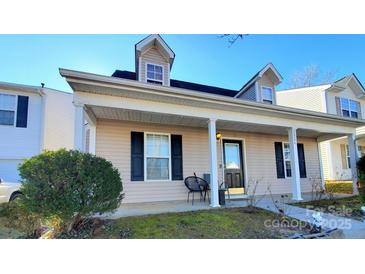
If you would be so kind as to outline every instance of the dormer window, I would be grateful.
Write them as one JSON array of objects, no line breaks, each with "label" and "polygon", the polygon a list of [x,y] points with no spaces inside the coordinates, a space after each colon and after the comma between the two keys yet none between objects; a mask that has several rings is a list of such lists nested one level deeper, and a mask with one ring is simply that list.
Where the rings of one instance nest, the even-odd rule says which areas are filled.
[{"label": "dormer window", "polygon": [[269,87],[261,87],[262,98],[262,102],[270,104],[273,104],[273,89]]},{"label": "dormer window", "polygon": [[162,85],[163,83],[163,66],[160,65],[150,64],[149,63],[145,66],[147,66],[146,71],[146,80],[148,83],[152,83]]}]

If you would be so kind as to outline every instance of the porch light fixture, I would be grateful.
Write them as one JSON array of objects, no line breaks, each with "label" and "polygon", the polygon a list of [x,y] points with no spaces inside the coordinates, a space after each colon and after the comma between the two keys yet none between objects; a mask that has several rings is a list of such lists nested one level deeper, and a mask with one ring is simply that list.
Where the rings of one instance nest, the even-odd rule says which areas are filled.
[{"label": "porch light fixture", "polygon": [[223,137],[222,136],[221,132],[217,132],[216,135],[216,140],[220,141],[219,140]]}]

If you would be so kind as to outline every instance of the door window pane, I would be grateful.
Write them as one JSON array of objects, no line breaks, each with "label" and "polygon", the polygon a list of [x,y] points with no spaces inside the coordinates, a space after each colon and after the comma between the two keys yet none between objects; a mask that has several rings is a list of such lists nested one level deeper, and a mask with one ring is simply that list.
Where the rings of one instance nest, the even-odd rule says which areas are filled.
[{"label": "door window pane", "polygon": [[231,143],[225,143],[225,164],[227,169],[240,169],[241,165],[240,160],[240,153],[239,144]]}]

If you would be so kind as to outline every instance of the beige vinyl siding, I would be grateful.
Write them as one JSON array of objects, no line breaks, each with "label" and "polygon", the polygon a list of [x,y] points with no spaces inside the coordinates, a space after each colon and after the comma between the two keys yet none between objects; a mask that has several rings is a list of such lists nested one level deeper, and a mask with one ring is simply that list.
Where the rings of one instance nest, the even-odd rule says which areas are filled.
[{"label": "beige vinyl siding", "polygon": [[238,97],[240,99],[247,100],[256,101],[256,94],[255,83],[253,83],[247,90]]},{"label": "beige vinyl siding", "polygon": [[[124,203],[157,201],[180,200],[186,199],[187,195],[187,191],[183,181],[155,182],[130,182],[130,162],[131,156],[130,139],[131,131],[154,132],[177,134],[181,134],[183,142],[183,177],[192,176],[195,171],[199,177],[205,173],[209,173],[209,160],[208,137],[207,129],[201,128],[185,127],[131,122],[112,120],[98,120],[97,126],[96,147],[96,151],[97,155],[104,157],[112,162],[119,170],[122,177],[125,195]],[[257,194],[263,194],[267,192],[267,188],[270,184],[273,193],[291,193],[291,179],[276,179],[276,173],[274,143],[276,141],[287,141],[287,136],[278,136],[237,132],[233,132],[221,131],[224,137],[245,139],[246,156],[247,178],[252,179],[260,179],[260,184],[257,190]],[[298,141],[304,144],[307,173],[308,178],[320,176],[317,144],[315,140],[306,138]],[[221,144],[217,142],[218,149],[217,151],[218,155],[219,181],[222,182],[222,157]],[[302,192],[310,192],[311,186],[308,179],[302,179]]]},{"label": "beige vinyl siding", "polygon": [[163,85],[168,86],[169,86],[170,81],[169,76],[169,67],[170,65],[168,61],[159,51],[156,47],[151,47],[146,51],[142,53],[141,57],[139,73],[140,73],[139,77],[139,81],[146,82],[146,64],[149,63],[153,64],[160,65],[163,67]]},{"label": "beige vinyl siding", "polygon": [[[364,135],[365,133],[365,126],[361,127],[360,127],[356,129],[356,135]],[[365,112],[365,109],[364,110]]]},{"label": "beige vinyl siding", "polygon": [[329,85],[324,86],[319,86],[315,87],[303,88],[289,90],[279,91],[276,93],[277,103],[279,105],[308,110],[320,112],[326,112],[326,102],[324,94],[325,90]]},{"label": "beige vinyl siding", "polygon": [[320,145],[322,159],[322,163],[323,173],[324,180],[331,180],[330,165],[330,145],[329,141],[325,141],[327,142],[322,142]]}]

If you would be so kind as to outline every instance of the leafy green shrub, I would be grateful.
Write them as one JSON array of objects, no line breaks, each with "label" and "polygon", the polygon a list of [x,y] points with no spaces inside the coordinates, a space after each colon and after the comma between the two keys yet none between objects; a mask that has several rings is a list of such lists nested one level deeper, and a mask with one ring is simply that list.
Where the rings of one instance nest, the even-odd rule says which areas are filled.
[{"label": "leafy green shrub", "polygon": [[359,175],[358,180],[358,188],[360,197],[363,203],[365,203],[365,155],[359,159],[357,163],[357,167]]},{"label": "leafy green shrub", "polygon": [[46,151],[39,155],[26,160],[19,169],[23,184],[21,190],[24,195],[20,201],[25,208],[33,214],[39,215],[43,221],[56,220],[60,220],[58,225],[61,231],[65,230],[69,231],[77,225],[82,220],[95,214],[99,214],[112,211],[119,207],[122,199],[122,182],[118,170],[112,166],[111,162],[99,157],[90,154],[72,150],[69,151],[63,149],[56,151]]},{"label": "leafy green shrub", "polygon": [[18,231],[22,233],[27,237],[32,237],[36,234],[38,229],[41,225],[39,216],[35,214],[31,213],[21,204],[19,200],[16,201],[2,204],[0,208],[0,217],[3,221],[3,224],[7,227]]},{"label": "leafy green shrub", "polygon": [[365,155],[361,157],[360,158],[357,163],[357,167],[359,174],[365,175]]}]

